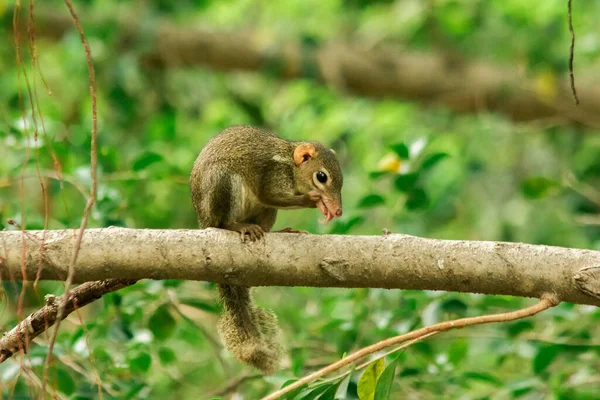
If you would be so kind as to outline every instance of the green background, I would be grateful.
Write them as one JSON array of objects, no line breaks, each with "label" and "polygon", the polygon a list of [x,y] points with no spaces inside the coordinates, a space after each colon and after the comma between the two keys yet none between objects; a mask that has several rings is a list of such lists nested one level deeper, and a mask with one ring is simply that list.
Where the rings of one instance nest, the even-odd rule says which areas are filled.
[{"label": "green background", "polygon": [[[447,53],[464,60],[483,61],[509,71],[525,70],[538,87],[538,97],[551,96],[556,85],[567,83],[569,38],[566,1],[429,1],[293,0],[282,2],[239,0],[134,1],[90,0],[75,2],[94,56],[98,95],[98,196],[87,227],[123,226],[133,228],[197,228],[187,182],[192,163],[203,145],[215,134],[234,123],[269,126],[285,138],[318,140],[336,149],[344,172],[344,217],[325,226],[316,210],[281,211],[275,229],[291,226],[318,234],[380,235],[382,230],[443,239],[512,241],[590,249],[600,249],[600,140],[598,129],[559,118],[516,122],[495,112],[457,114],[443,107],[396,99],[363,98],[304,79],[280,81],[268,71],[228,72],[205,68],[147,69],[138,59],[155,41],[155,28],[166,20],[191,29],[252,32],[251,36],[278,48],[293,41],[313,48],[335,40],[366,45],[381,42],[433,54]],[[533,304],[534,300],[497,296],[374,289],[259,288],[255,293],[257,302],[278,314],[289,356],[284,369],[268,379],[235,361],[223,350],[214,328],[219,314],[214,284],[176,281],[144,281],[95,302],[61,324],[49,384],[56,397],[76,399],[99,398],[96,382],[100,377],[104,398],[198,399],[218,394],[231,383],[237,383],[223,398],[256,399],[292,380],[368,344],[449,318],[507,311]],[[40,35],[36,41],[40,69],[32,69],[26,35],[20,38],[25,67],[17,68],[12,23],[12,3],[0,0],[3,28],[0,55],[0,229],[18,229],[7,220],[35,229],[59,229],[78,227],[91,185],[90,152],[91,105],[85,56],[77,32],[71,29],[55,41]],[[470,328],[439,335],[386,358],[387,364],[397,356],[391,398],[432,399],[595,399],[600,391],[600,312],[594,307],[563,304],[543,314],[520,322]],[[19,355],[0,365],[0,382],[4,398],[37,398],[49,339],[43,334],[25,357]],[[574,3],[573,18],[577,33],[576,72],[597,70],[600,47],[597,26],[600,2]],[[62,284],[45,282],[25,288],[20,311],[21,283],[3,282],[2,331],[10,330],[20,318],[39,308],[46,293],[62,294]],[[86,22],[98,17],[109,20],[133,11],[146,35],[133,44],[118,41],[124,26]],[[39,136],[36,140],[25,78],[35,91],[45,130],[36,114]],[[362,370],[352,374],[337,398],[356,399]],[[335,380],[321,387],[323,400],[335,397]],[[55,15],[69,16],[65,4],[50,0]],[[384,170],[399,159],[405,174]],[[55,155],[65,180],[56,180]],[[38,173],[46,188],[47,213]]]}]

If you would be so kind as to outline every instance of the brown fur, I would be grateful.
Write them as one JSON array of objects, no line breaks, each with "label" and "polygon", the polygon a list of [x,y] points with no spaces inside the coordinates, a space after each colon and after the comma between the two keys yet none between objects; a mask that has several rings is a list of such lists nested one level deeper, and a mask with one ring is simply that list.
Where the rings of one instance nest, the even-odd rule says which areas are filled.
[{"label": "brown fur", "polygon": [[[190,185],[193,203],[196,210],[201,228],[215,227],[240,232],[244,240],[247,234],[251,240],[257,240],[274,225],[278,209],[313,208],[317,205],[308,192],[314,191],[313,174],[324,167],[328,171],[330,178],[322,195],[338,204],[341,211],[341,192],[343,178],[335,153],[318,142],[299,142],[284,140],[267,131],[248,126],[233,126],[223,131],[208,142],[195,161],[190,178]],[[225,310],[217,326],[223,342],[236,358],[254,366],[265,373],[272,373],[277,369],[283,352],[276,315],[270,311],[258,307],[253,303],[249,288],[241,286],[219,285],[219,292]],[[302,145],[311,150],[306,162],[298,165],[295,160],[295,150]]]}]

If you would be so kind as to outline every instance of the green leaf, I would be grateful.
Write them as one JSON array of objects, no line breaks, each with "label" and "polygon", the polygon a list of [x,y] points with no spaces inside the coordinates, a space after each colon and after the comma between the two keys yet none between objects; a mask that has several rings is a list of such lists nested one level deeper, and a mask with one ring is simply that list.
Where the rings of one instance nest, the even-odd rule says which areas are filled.
[{"label": "green leaf", "polygon": [[154,152],[145,152],[136,158],[133,164],[132,169],[134,171],[140,171],[155,163],[163,160],[163,157],[161,155]]},{"label": "green leaf", "polygon": [[560,186],[558,182],[549,179],[544,177],[532,177],[523,181],[521,185],[521,190],[524,196],[530,199],[538,199],[544,197],[549,194]]},{"label": "green leaf", "polygon": [[382,358],[376,361],[371,363],[363,373],[359,379],[357,392],[360,400],[374,400],[374,398],[377,380],[382,373],[386,364]]},{"label": "green leaf", "polygon": [[[344,400],[348,398],[347,394],[348,390],[348,387],[353,373],[349,373],[339,384],[336,390],[334,397],[334,399]],[[352,372],[354,369],[353,367]]]},{"label": "green leaf", "polygon": [[114,172],[118,170],[119,160],[119,152],[114,147],[108,146],[101,146],[98,152],[98,162],[102,167],[102,171],[106,173]]},{"label": "green leaf", "polygon": [[68,372],[61,368],[56,370],[56,374],[57,384],[58,390],[66,395],[70,395],[74,393],[76,389],[76,384],[74,380]]},{"label": "green leaf", "polygon": [[450,299],[441,303],[440,308],[443,312],[456,315],[459,317],[465,317],[467,309],[467,305],[463,301],[456,299]]},{"label": "green leaf", "polygon": [[133,357],[129,359],[129,365],[130,369],[134,372],[143,373],[147,372],[150,368],[152,362],[152,358],[150,354],[146,351],[142,351],[138,353]]},{"label": "green leaf", "polygon": [[318,400],[334,400],[335,398],[336,393],[337,389],[337,384],[333,384],[321,395],[318,398]]},{"label": "green leaf", "polygon": [[409,148],[403,143],[399,143],[391,146],[390,147],[398,156],[398,157],[402,159],[407,160],[409,159],[409,153],[410,155]]},{"label": "green leaf", "polygon": [[304,348],[294,348],[290,350],[290,356],[292,365],[291,366],[291,370],[294,376],[301,376],[305,365],[306,359],[306,353]]},{"label": "green leaf", "polygon": [[521,320],[523,321],[518,321],[512,324],[508,325],[507,329],[509,337],[513,338],[517,336],[526,331],[533,330],[535,325],[531,322],[526,320]]},{"label": "green leaf", "polygon": [[408,377],[418,375],[422,372],[420,369],[414,368],[405,368],[400,372],[399,376],[404,377]]},{"label": "green leaf", "polygon": [[538,379],[534,378],[526,378],[528,379],[521,380],[509,385],[508,385],[507,389],[511,391],[513,398],[519,397],[524,395],[532,390],[539,384]]},{"label": "green leaf", "polygon": [[559,353],[559,346],[545,346],[540,348],[537,353],[533,360],[533,369],[536,374],[539,374],[545,370],[549,366]]},{"label": "green leaf", "polygon": [[466,357],[468,353],[469,347],[469,341],[460,338],[453,341],[449,348],[448,352],[448,356],[449,362],[455,365],[459,365]]},{"label": "green leaf", "polygon": [[115,305],[117,308],[121,306],[122,302],[122,296],[118,293],[111,293],[111,297],[113,305]]},{"label": "green leaf", "polygon": [[390,171],[373,171],[369,173],[369,178],[373,180],[375,180],[379,178],[387,175],[390,174]]},{"label": "green leaf", "polygon": [[111,353],[104,348],[103,346],[99,345],[98,347],[94,348],[92,352],[94,358],[96,362],[105,363],[109,364],[113,362]]},{"label": "green leaf", "polygon": [[162,281],[164,287],[171,287],[175,288],[180,286],[184,281],[183,280],[170,279]]},{"label": "green leaf", "polygon": [[396,365],[398,360],[399,356],[396,356],[388,365],[384,370],[379,378],[377,382],[374,398],[374,400],[388,400],[390,397],[391,390],[395,374]]},{"label": "green leaf", "polygon": [[405,205],[408,210],[416,210],[426,208],[429,206],[429,199],[427,195],[423,189],[417,188],[410,193]]},{"label": "green leaf", "polygon": [[130,389],[124,397],[126,399],[132,399],[145,388],[148,386],[144,383],[134,383],[130,388]]},{"label": "green leaf", "polygon": [[303,396],[298,398],[298,400],[313,400],[328,390],[330,387],[335,385],[334,383],[328,382],[329,383],[324,383],[309,389],[309,391]]},{"label": "green leaf", "polygon": [[177,358],[175,352],[171,349],[167,347],[160,347],[158,351],[158,354],[161,364],[166,365],[173,363]]},{"label": "green leaf", "polygon": [[173,333],[176,327],[176,321],[171,314],[167,305],[163,305],[158,307],[149,319],[148,322],[148,327],[152,332],[154,337],[158,340],[164,340],[170,337]]},{"label": "green leaf", "polygon": [[201,310],[216,314],[218,314],[221,312],[221,308],[217,302],[211,301],[206,301],[202,299],[196,298],[182,298],[179,303],[183,304],[188,305]]},{"label": "green leaf", "polygon": [[381,196],[377,194],[371,194],[364,197],[359,201],[358,208],[369,208],[377,206],[385,203],[385,199]]},{"label": "green leaf", "polygon": [[429,342],[417,342],[411,346],[411,348],[413,352],[417,352],[429,359],[433,360],[436,353]]},{"label": "green leaf", "polygon": [[487,373],[475,372],[466,372],[465,374],[464,372],[464,377],[473,380],[475,380],[491,384],[498,387],[503,386],[503,382],[499,379],[496,378],[492,375]]},{"label": "green leaf", "polygon": [[429,169],[433,167],[438,163],[445,158],[450,156],[446,153],[440,152],[439,153],[435,153],[428,155],[424,158],[422,163],[421,165],[421,169],[425,170]]},{"label": "green leaf", "polygon": [[[295,399],[297,395],[307,388],[308,384],[304,384],[299,387],[286,394],[282,399],[291,400]],[[286,381],[282,384],[281,388],[283,388],[297,381],[297,379],[291,379]]]},{"label": "green leaf", "polygon": [[409,173],[407,174],[402,174],[397,176],[394,180],[394,185],[398,191],[403,192],[407,192],[413,189],[419,177],[419,173]]},{"label": "green leaf", "polygon": [[70,345],[73,346],[80,338],[84,336],[85,332],[83,328],[78,328],[72,335],[70,338]]}]

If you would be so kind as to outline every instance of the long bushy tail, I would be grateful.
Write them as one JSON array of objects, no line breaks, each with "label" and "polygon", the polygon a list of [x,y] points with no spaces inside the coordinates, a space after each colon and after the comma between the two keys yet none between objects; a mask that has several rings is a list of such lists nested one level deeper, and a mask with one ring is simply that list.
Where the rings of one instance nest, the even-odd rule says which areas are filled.
[{"label": "long bushy tail", "polygon": [[218,285],[220,297],[224,307],[223,313],[218,323],[218,330],[225,347],[238,359],[259,369],[267,375],[277,370],[284,351],[281,341],[281,332],[278,326],[277,317],[272,311],[258,307],[253,303],[249,287],[229,285]]}]

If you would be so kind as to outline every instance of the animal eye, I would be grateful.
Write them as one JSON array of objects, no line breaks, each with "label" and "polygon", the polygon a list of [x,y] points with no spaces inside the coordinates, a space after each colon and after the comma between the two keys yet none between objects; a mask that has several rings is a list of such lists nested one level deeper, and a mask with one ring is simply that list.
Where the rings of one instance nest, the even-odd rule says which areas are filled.
[{"label": "animal eye", "polygon": [[326,183],[328,178],[326,174],[324,172],[320,171],[318,171],[316,175],[317,180],[322,183]]}]

